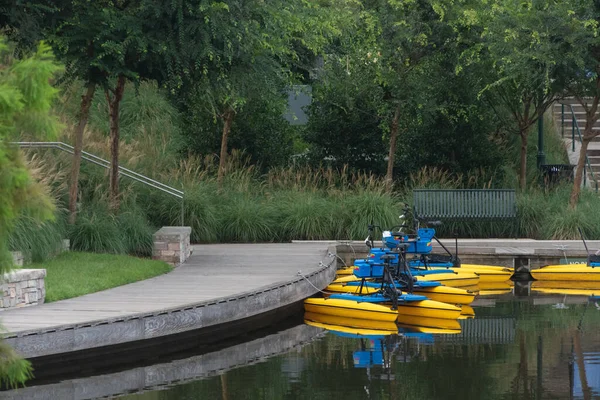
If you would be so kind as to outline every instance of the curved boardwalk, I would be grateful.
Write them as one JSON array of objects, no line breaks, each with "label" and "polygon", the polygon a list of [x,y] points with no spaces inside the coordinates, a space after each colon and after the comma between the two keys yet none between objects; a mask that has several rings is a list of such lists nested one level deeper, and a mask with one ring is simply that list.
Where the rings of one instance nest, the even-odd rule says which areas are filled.
[{"label": "curved boardwalk", "polygon": [[[84,296],[28,308],[14,309],[0,313],[0,319],[6,331],[7,342],[24,356],[30,358],[151,339],[231,322],[264,313],[299,301],[310,296],[326,286],[335,276],[336,262],[330,253],[335,253],[335,248],[323,243],[293,243],[289,244],[238,244],[194,246],[194,253],[187,262],[170,273],[147,280]],[[299,270],[311,283],[299,275]]]}]

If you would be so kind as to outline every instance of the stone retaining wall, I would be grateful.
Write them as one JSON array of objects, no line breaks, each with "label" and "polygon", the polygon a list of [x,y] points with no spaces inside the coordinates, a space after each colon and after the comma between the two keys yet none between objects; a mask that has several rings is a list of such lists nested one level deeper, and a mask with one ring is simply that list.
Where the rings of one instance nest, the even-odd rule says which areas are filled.
[{"label": "stone retaining wall", "polygon": [[8,308],[21,307],[40,304],[44,304],[45,294],[45,284],[44,280],[46,273],[46,269],[19,269],[4,275],[3,279],[0,283],[0,310]]},{"label": "stone retaining wall", "polygon": [[153,235],[154,240],[153,253],[153,259],[164,261],[174,266],[176,266],[184,262],[190,257],[191,253],[190,237],[191,235],[191,227],[163,227]]}]

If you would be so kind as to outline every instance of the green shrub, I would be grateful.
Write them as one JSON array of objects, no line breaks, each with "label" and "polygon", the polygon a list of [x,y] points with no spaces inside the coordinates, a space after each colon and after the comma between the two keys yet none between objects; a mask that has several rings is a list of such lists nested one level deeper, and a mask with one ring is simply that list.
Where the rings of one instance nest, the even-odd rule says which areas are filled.
[{"label": "green shrub", "polygon": [[[185,187],[185,194],[183,204],[183,225],[192,227],[191,241],[195,243],[211,243],[217,241],[218,221],[216,215],[216,207],[218,201],[214,194],[217,192],[216,186],[210,183],[198,182],[194,187]],[[145,201],[139,206],[143,207],[153,225],[157,227],[166,226],[180,226],[182,222],[182,201],[170,195],[151,189],[147,189],[143,192]]]},{"label": "green shrub", "polygon": [[538,191],[534,192],[524,193],[517,196],[517,205],[519,229],[519,236],[529,238],[540,238],[544,235],[542,231],[544,223],[547,219],[549,211],[547,207],[548,206],[548,202],[543,192]]},{"label": "green shrub", "polygon": [[218,234],[220,241],[229,242],[271,242],[277,240],[275,232],[276,224],[275,215],[275,211],[272,205],[260,200],[257,196],[238,196],[227,202],[219,204],[219,227]]},{"label": "green shrub", "polygon": [[95,210],[91,209],[79,213],[75,224],[69,227],[69,237],[72,250],[90,252],[120,254],[125,253],[127,249],[123,236],[116,218],[104,209],[100,208]]},{"label": "green shrub", "polygon": [[127,211],[121,212],[117,218],[117,224],[121,232],[125,250],[127,254],[143,257],[148,257],[152,256],[153,244],[153,234],[155,230],[149,224],[145,215],[137,208],[131,208]]},{"label": "green shrub", "polygon": [[336,239],[340,229],[337,228],[343,221],[339,214],[339,202],[329,200],[318,193],[314,192],[299,192],[291,191],[278,194],[276,198],[277,209],[280,217],[280,236],[284,238],[304,240]]},{"label": "green shrub", "polygon": [[402,206],[397,197],[382,190],[376,190],[370,191],[361,190],[354,192],[346,192],[338,199],[331,199],[331,201],[341,201],[341,206],[342,218],[336,219],[344,224],[343,228],[344,237],[350,239],[364,239],[368,233],[368,224],[374,224],[379,226],[383,229],[390,229],[394,226],[400,225],[402,222],[399,218],[402,212]]},{"label": "green shrub", "polygon": [[37,222],[34,218],[22,215],[17,219],[14,229],[9,237],[9,249],[13,251],[21,251],[26,259],[26,261],[37,262],[42,262],[54,256],[60,252],[62,245],[62,241],[66,236],[66,228],[63,213],[57,213],[55,220],[41,223]]}]

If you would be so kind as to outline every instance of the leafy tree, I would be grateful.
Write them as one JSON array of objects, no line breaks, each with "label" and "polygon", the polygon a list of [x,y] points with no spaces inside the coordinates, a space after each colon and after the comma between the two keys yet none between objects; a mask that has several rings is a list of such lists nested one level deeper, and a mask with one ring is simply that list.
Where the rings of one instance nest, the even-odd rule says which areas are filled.
[{"label": "leafy tree", "polygon": [[473,63],[480,63],[489,71],[481,94],[498,114],[502,118],[508,109],[511,121],[506,124],[521,138],[519,181],[522,190],[526,189],[528,133],[531,127],[557,98],[562,95],[565,83],[565,66],[568,62],[569,47],[561,38],[561,32],[568,20],[566,10],[563,5],[567,3],[561,0],[545,1],[496,0],[488,3],[475,2],[461,5],[453,11],[453,22],[459,31],[466,47],[463,53],[463,67]]},{"label": "leafy tree", "polygon": [[[53,218],[54,204],[32,180],[18,148],[8,143],[15,138],[25,135],[43,138],[51,138],[55,136],[59,128],[58,120],[50,114],[51,105],[57,91],[49,83],[60,68],[55,62],[49,46],[40,43],[35,53],[19,60],[12,58],[13,50],[4,37],[0,36],[0,194],[0,269],[0,273],[6,273],[12,265],[12,257],[7,247],[8,237],[18,216],[25,213],[41,222]],[[21,359],[8,346],[0,343],[0,380],[13,386],[24,383],[31,375],[31,367],[29,363]]]},{"label": "leafy tree", "polygon": [[[253,164],[258,165],[264,170],[287,163],[292,152],[294,128],[282,117],[285,111],[286,102],[285,93],[270,93],[259,92],[250,95],[245,105],[240,109],[231,125],[231,133],[228,139],[228,147],[243,150]],[[184,123],[184,132],[181,150],[186,153],[207,154],[219,154],[223,128],[223,120],[215,119],[213,112],[207,107],[200,107],[201,100],[192,98],[187,100],[187,105],[181,113]]]},{"label": "leafy tree", "polygon": [[375,36],[373,54],[377,54],[378,81],[384,90],[383,98],[388,105],[387,118],[389,122],[389,147],[386,180],[391,186],[399,132],[407,131],[420,121],[422,113],[435,108],[435,98],[427,88],[427,82],[428,64],[435,62],[436,55],[445,51],[446,40],[452,33],[451,29],[440,17],[436,8],[436,2],[426,0],[405,2],[386,0],[377,0],[366,3],[363,18],[371,28],[366,31]]},{"label": "leafy tree", "polygon": [[250,104],[259,98],[278,99],[284,104],[284,87],[292,82],[292,67],[299,58],[298,51],[303,50],[314,53],[326,43],[330,35],[336,33],[338,14],[342,14],[345,1],[341,0],[334,5],[322,5],[318,2],[267,0],[247,1],[231,1],[226,3],[214,3],[221,5],[224,12],[192,23],[199,30],[208,32],[203,43],[205,51],[195,55],[194,63],[203,65],[203,70],[183,76],[185,83],[179,90],[184,99],[184,107],[189,110],[198,107],[204,108],[221,127],[220,153],[218,181],[222,180],[225,172],[229,135],[234,122]]},{"label": "leafy tree", "polygon": [[377,74],[378,69],[377,62],[379,57],[370,35],[365,35],[362,29],[351,29],[358,25],[352,24],[328,51],[324,58],[323,64],[313,84],[313,102],[308,108],[309,119],[303,135],[304,139],[310,146],[308,156],[313,162],[318,164],[324,161],[338,168],[348,165],[350,168],[381,173],[385,172],[385,149],[384,134],[387,122],[384,117],[387,112],[387,105],[384,100],[384,88],[378,83]]},{"label": "leafy tree", "polygon": [[572,190],[569,202],[570,208],[575,208],[579,199],[587,152],[589,144],[600,132],[592,128],[600,117],[600,111],[599,107],[600,99],[600,5],[596,2],[585,0],[567,2],[563,7],[569,17],[569,23],[561,33],[570,58],[567,88],[569,94],[573,95],[583,107],[585,111],[585,127],[583,132],[581,146]]}]

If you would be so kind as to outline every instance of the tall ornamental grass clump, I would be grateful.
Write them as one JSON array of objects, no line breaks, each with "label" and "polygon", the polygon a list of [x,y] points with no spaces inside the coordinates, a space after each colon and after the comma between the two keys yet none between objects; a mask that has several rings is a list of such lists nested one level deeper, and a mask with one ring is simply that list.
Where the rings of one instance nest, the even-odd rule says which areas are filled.
[{"label": "tall ornamental grass clump", "polygon": [[13,230],[10,235],[8,244],[11,251],[21,251],[24,257],[27,262],[42,262],[54,256],[60,252],[62,247],[62,241],[66,236],[66,225],[63,213],[58,212],[54,221],[47,221],[40,223],[36,219],[23,214],[17,219]]},{"label": "tall ornamental grass clump", "polygon": [[600,239],[600,208],[600,197],[595,193],[588,190],[582,191],[579,203],[576,209],[571,209],[567,206],[572,186],[569,184],[564,184],[553,191],[546,196],[546,206],[547,214],[544,219],[542,235],[544,239],[569,240],[576,240],[581,238],[579,231],[580,228],[587,239]]},{"label": "tall ornamental grass clump", "polygon": [[285,240],[310,240],[335,239],[339,234],[340,230],[336,225],[340,223],[343,219],[336,215],[339,208],[337,203],[329,199],[318,192],[304,192],[291,190],[286,192],[280,193],[273,199],[279,218],[279,225],[278,229],[280,237]]},{"label": "tall ornamental grass clump", "polygon": [[372,224],[377,225],[385,230],[390,229],[401,224],[400,216],[402,212],[403,204],[397,196],[384,191],[383,189],[365,190],[360,190],[344,193],[339,199],[341,206],[339,210],[339,214],[342,218],[344,225],[342,228],[343,238],[356,240],[365,238],[368,233],[368,225]]},{"label": "tall ornamental grass clump", "polygon": [[151,256],[153,244],[153,234],[155,230],[149,223],[145,213],[130,201],[124,203],[119,214],[113,215],[106,204],[99,201],[82,206],[82,210],[77,216],[75,224],[68,227],[68,236],[70,240],[72,250],[89,252],[119,254],[128,254],[140,256]]},{"label": "tall ornamental grass clump", "polygon": [[69,236],[72,250],[88,252],[102,253],[121,254],[126,252],[125,244],[120,230],[116,218],[105,210],[101,209],[83,211],[79,213],[75,224],[69,227]]},{"label": "tall ornamental grass clump", "polygon": [[280,239],[276,234],[277,228],[276,213],[273,205],[255,196],[241,194],[219,203],[218,212],[217,236],[221,242],[272,242],[277,241]]},{"label": "tall ornamental grass clump", "polygon": [[153,249],[153,233],[157,230],[149,224],[146,216],[140,208],[133,206],[129,206],[119,213],[116,219],[116,224],[120,231],[124,246],[127,254],[142,257],[151,257]]}]

